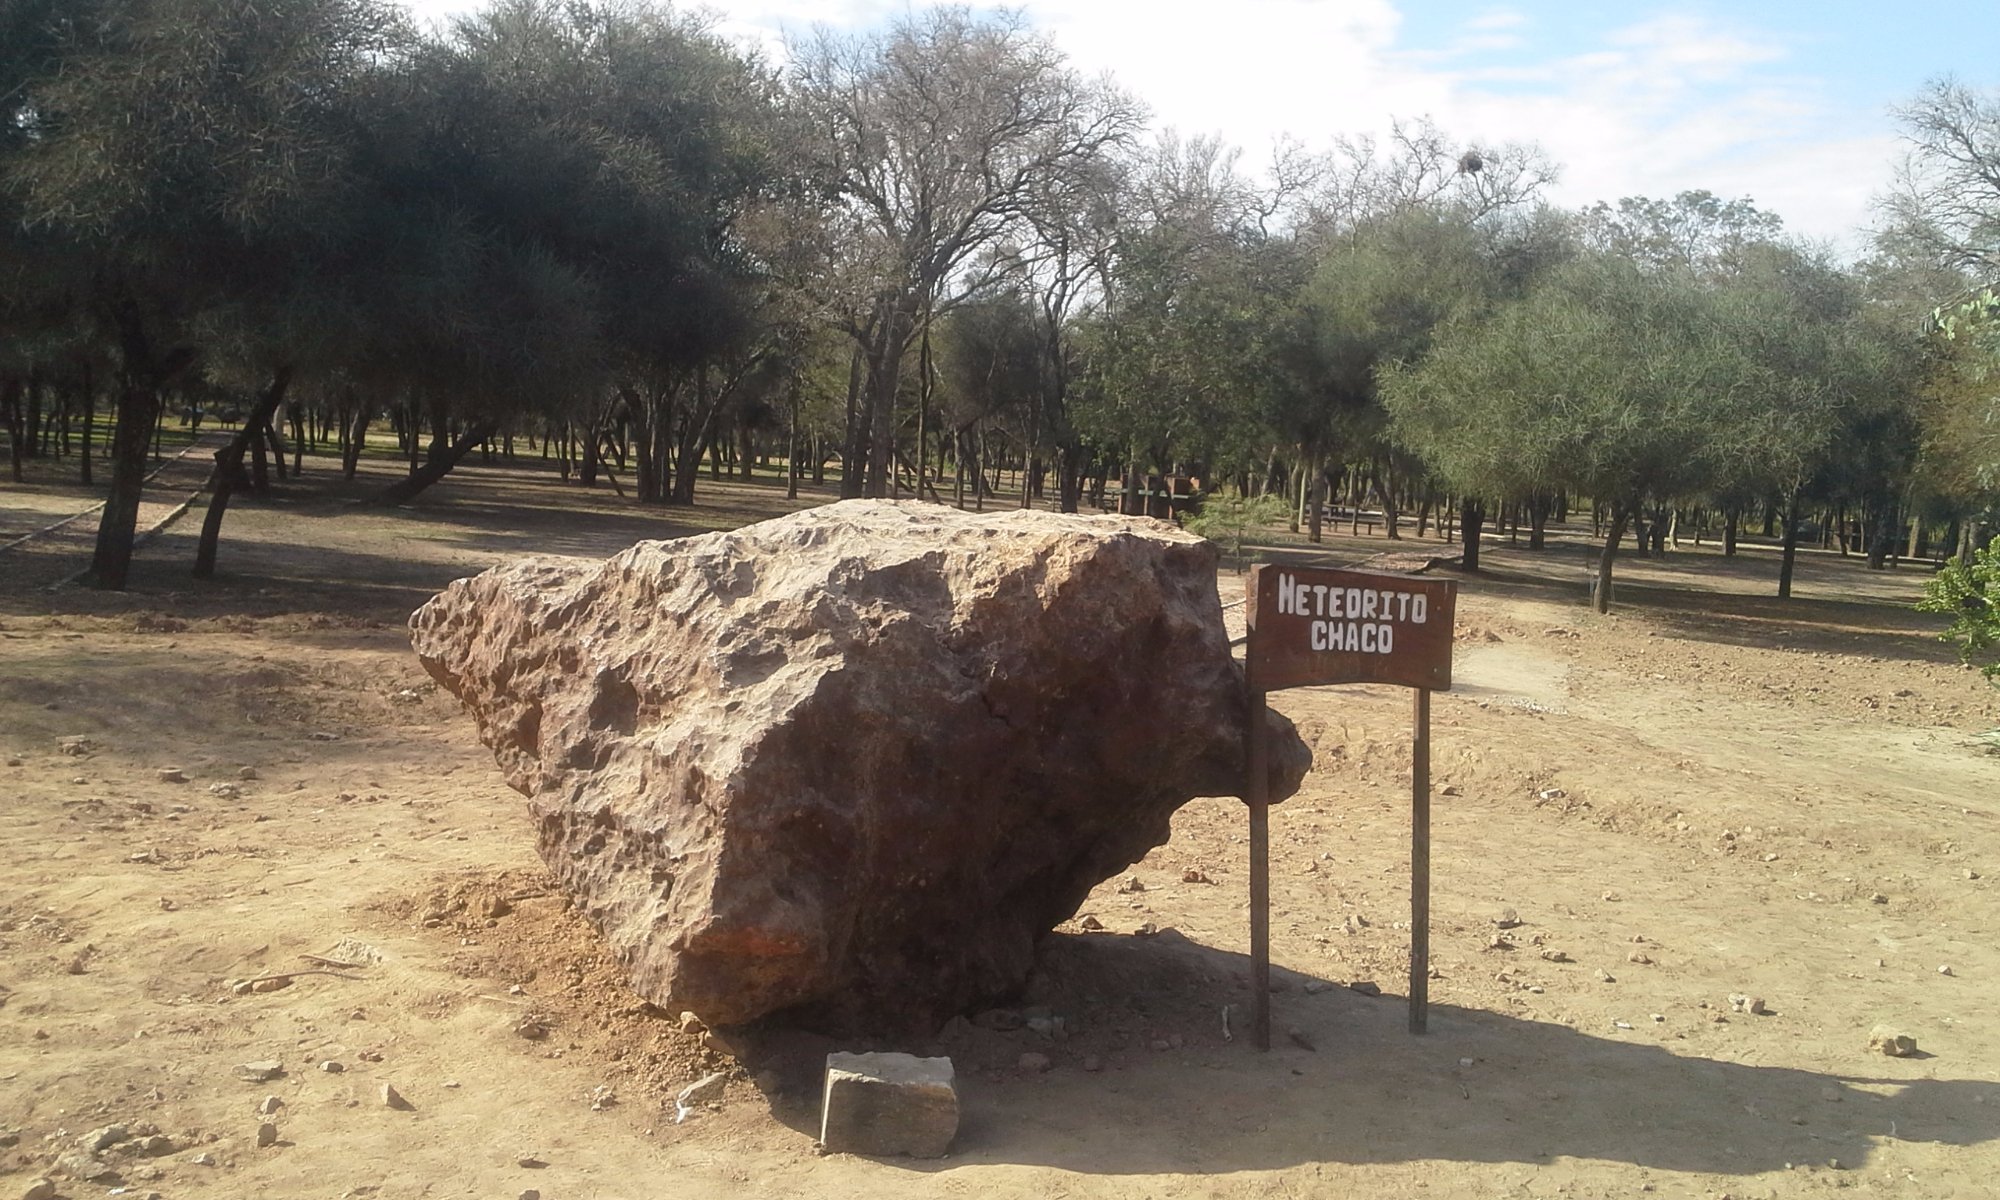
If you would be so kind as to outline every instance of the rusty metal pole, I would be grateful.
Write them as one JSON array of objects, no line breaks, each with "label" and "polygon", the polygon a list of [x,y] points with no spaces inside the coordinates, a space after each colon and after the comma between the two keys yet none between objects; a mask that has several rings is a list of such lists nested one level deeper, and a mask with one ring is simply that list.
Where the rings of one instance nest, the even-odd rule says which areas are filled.
[{"label": "rusty metal pole", "polygon": [[1271,1041],[1269,926],[1268,816],[1269,812],[1266,725],[1266,693],[1260,690],[1250,691],[1250,721],[1247,746],[1248,774],[1246,797],[1249,809],[1250,929],[1252,965],[1253,1023],[1255,1044],[1260,1051],[1269,1051]]},{"label": "rusty metal pole", "polygon": [[1429,960],[1430,842],[1430,689],[1418,688],[1414,689],[1412,759],[1411,933],[1409,1004],[1409,1026],[1411,1034],[1423,1034],[1427,1031]]}]

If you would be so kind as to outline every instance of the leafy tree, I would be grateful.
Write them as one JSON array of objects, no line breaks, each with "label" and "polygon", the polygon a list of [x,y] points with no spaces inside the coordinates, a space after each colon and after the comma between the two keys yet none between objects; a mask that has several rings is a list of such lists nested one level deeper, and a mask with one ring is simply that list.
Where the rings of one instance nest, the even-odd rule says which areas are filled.
[{"label": "leafy tree", "polygon": [[1894,512],[1914,448],[1908,402],[1917,363],[1916,340],[1887,314],[1868,304],[1859,279],[1817,252],[1771,242],[1739,246],[1733,273],[1713,286],[1731,332],[1742,343],[1750,368],[1734,438],[1716,446],[1717,473],[1711,489],[1724,496],[1774,496],[1784,512],[1778,597],[1789,598],[1804,502],[1855,502],[1867,512],[1877,555],[1894,534]]},{"label": "leafy tree", "polygon": [[1922,469],[1925,482],[1934,492],[1955,498],[1972,519],[1964,532],[1967,547],[1976,541],[1972,525],[2000,523],[2000,296],[1981,288],[1958,303],[1938,309],[1933,317],[1934,336],[1928,339],[1929,356],[1920,396],[1923,412]]},{"label": "leafy tree", "polygon": [[1388,367],[1416,362],[1428,350],[1434,331],[1453,314],[1482,309],[1494,299],[1499,282],[1481,231],[1445,210],[1414,206],[1367,220],[1327,247],[1303,293],[1304,339],[1295,343],[1286,380],[1293,385],[1280,402],[1279,424],[1298,444],[1310,480],[1309,537],[1320,541],[1321,494],[1325,486],[1325,463],[1337,459],[1340,443],[1377,459],[1376,480],[1389,512],[1394,512],[1392,480],[1383,477],[1390,468],[1381,435],[1385,422],[1377,395],[1377,379]]},{"label": "leafy tree", "polygon": [[1240,494],[1212,494],[1202,497],[1198,511],[1184,522],[1187,529],[1222,546],[1241,573],[1244,563],[1243,544],[1252,533],[1286,520],[1287,506],[1280,496],[1267,493],[1259,496],[1244,496]]},{"label": "leafy tree", "polygon": [[2000,537],[1995,537],[1989,545],[1976,551],[1970,563],[1949,563],[1926,583],[1924,598],[1917,605],[1918,610],[1949,615],[1953,621],[1940,638],[1957,643],[1964,662],[1990,659],[1982,668],[1987,678],[2000,682],[2000,609]]},{"label": "leafy tree", "polygon": [[1523,300],[1498,307],[1490,316],[1461,318],[1441,330],[1427,358],[1384,373],[1383,396],[1394,434],[1459,489],[1504,494],[1559,488],[1609,501],[1612,517],[1598,565],[1595,607],[1608,612],[1612,568],[1619,542],[1647,496],[1685,496],[1707,485],[1718,472],[1717,449],[1745,435],[1746,391],[1756,372],[1713,296],[1682,272],[1644,272],[1628,261],[1599,254],[1583,256],[1556,269]]},{"label": "leafy tree", "polygon": [[296,250],[340,210],[350,181],[351,103],[356,82],[394,49],[404,25],[400,10],[376,0],[278,0],[250,8],[220,0],[104,0],[96,12],[55,22],[47,69],[31,77],[25,100],[16,100],[1,185],[30,233],[58,240],[89,265],[88,310],[118,354],[119,387],[110,494],[101,519],[92,570],[99,588],[124,587],[148,447],[166,385],[192,368],[225,300],[240,300],[297,278]]}]

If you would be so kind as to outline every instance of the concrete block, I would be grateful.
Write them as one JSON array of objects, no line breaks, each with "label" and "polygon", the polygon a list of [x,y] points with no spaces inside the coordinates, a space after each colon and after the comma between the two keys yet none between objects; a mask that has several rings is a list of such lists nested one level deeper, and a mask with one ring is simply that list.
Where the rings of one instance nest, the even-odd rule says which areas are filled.
[{"label": "concrete block", "polygon": [[901,1155],[929,1158],[943,1157],[956,1133],[960,1114],[951,1059],[922,1058],[900,1052],[862,1053],[834,1052],[827,1059],[820,1140],[826,1150],[878,1157]]}]

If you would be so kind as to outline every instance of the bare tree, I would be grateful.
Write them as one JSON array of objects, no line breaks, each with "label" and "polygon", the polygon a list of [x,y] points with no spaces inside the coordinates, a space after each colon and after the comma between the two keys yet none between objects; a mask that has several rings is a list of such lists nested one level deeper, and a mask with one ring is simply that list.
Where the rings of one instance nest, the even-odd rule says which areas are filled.
[{"label": "bare tree", "polygon": [[2000,92],[1981,93],[1948,78],[1932,82],[1916,100],[1898,111],[1909,147],[1891,191],[1879,201],[1893,239],[1919,249],[1943,265],[1971,269],[1988,277],[2000,269]]},{"label": "bare tree", "polygon": [[[854,341],[860,367],[857,412],[849,430],[844,494],[887,495],[896,430],[895,403],[904,357],[926,318],[974,290],[963,276],[982,252],[1022,223],[1027,206],[1056,180],[1093,164],[1132,136],[1142,119],[1139,107],[1107,84],[1082,80],[1047,39],[1032,33],[1019,13],[986,17],[962,8],[939,8],[903,18],[881,35],[844,39],[824,30],[793,50],[793,94],[810,129],[809,150],[832,198],[829,219],[845,268],[825,284],[850,302],[840,322]],[[865,482],[856,469],[866,449]]]}]

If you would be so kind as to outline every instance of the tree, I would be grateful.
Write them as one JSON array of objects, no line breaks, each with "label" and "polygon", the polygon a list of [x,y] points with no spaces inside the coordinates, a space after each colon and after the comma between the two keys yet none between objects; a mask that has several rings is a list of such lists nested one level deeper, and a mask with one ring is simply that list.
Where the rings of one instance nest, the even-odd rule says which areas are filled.
[{"label": "tree", "polygon": [[1969,268],[1986,280],[2000,274],[2000,93],[1976,91],[1947,77],[1933,82],[1898,114],[1909,147],[1892,190],[1880,200],[1892,237],[1919,248],[1931,259],[1947,266]]},{"label": "tree", "polygon": [[1135,171],[1128,213],[1108,271],[1106,304],[1088,329],[1093,371],[1077,417],[1096,443],[1122,452],[1130,477],[1152,466],[1165,472],[1183,464],[1204,464],[1211,474],[1256,463],[1270,443],[1274,345],[1302,281],[1304,264],[1292,242],[1266,233],[1276,201],[1238,173],[1236,153],[1214,138],[1181,139],[1170,134],[1159,139]]},{"label": "tree", "polygon": [[[854,341],[865,373],[850,434],[843,494],[887,495],[897,426],[895,410],[904,357],[926,321],[978,288],[959,279],[977,255],[1017,229],[1030,202],[1126,143],[1138,126],[1139,109],[1108,86],[1079,79],[1050,41],[1031,32],[1019,13],[982,17],[962,8],[940,8],[899,19],[881,35],[845,40],[825,31],[792,50],[792,96],[810,131],[811,168],[833,198],[827,215],[837,256],[848,268],[824,282],[843,301],[841,320]],[[866,480],[855,468],[866,450]]]},{"label": "tree", "polygon": [[2000,658],[1995,657],[1996,648],[2000,648],[2000,537],[1975,552],[1970,563],[1950,563],[1926,584],[1925,596],[1917,605],[1918,610],[1949,615],[1953,621],[1940,638],[1957,643],[1964,662],[1993,659],[1981,668],[1987,677],[2000,684]]},{"label": "tree", "polygon": [[1646,272],[1624,259],[1593,253],[1558,267],[1523,300],[1498,307],[1490,316],[1457,319],[1440,332],[1428,357],[1386,372],[1382,391],[1394,434],[1459,489],[1505,494],[1557,487],[1610,502],[1612,518],[1598,563],[1595,607],[1608,612],[1613,564],[1619,542],[1647,496],[1684,496],[1709,484],[1717,473],[1717,449],[1742,437],[1755,368],[1712,295],[1682,272]]},{"label": "tree", "polygon": [[125,584],[148,447],[165,386],[191,368],[214,331],[204,324],[223,304],[295,277],[294,249],[340,206],[349,180],[350,102],[357,81],[393,51],[405,25],[398,9],[376,0],[280,0],[248,7],[219,0],[105,0],[89,18],[56,22],[48,69],[30,79],[26,102],[17,101],[1,183],[28,231],[59,240],[90,267],[89,309],[118,356],[119,383],[110,493],[103,512],[91,571],[97,586],[117,590]]},{"label": "tree", "polygon": [[1934,494],[1951,498],[1964,523],[1959,550],[1963,560],[1979,540],[1977,526],[2000,524],[2000,296],[1981,288],[1955,304],[1941,307],[1933,313],[1919,401],[1922,413],[1921,479]]},{"label": "tree", "polygon": [[[1434,207],[1410,207],[1365,220],[1344,237],[1328,246],[1303,294],[1304,341],[1290,358],[1292,387],[1281,402],[1279,424],[1297,443],[1309,480],[1309,537],[1319,542],[1325,470],[1339,443],[1370,448],[1376,485],[1390,514],[1394,512],[1392,466],[1380,436],[1384,423],[1376,383],[1384,369],[1417,361],[1428,350],[1434,330],[1454,314],[1481,310],[1495,298],[1499,284],[1481,232],[1453,214]],[[1468,541],[1467,569],[1476,569],[1476,542]],[[1467,537],[1477,526],[1468,519]]]},{"label": "tree", "polygon": [[1716,475],[1711,487],[1726,497],[1758,495],[1774,498],[1784,513],[1778,597],[1790,597],[1803,502],[1856,502],[1868,515],[1873,566],[1898,525],[1893,519],[1914,448],[1907,399],[1915,382],[1916,344],[1911,332],[1896,327],[1893,316],[1867,303],[1859,278],[1829,261],[1823,253],[1774,242],[1739,246],[1733,273],[1712,286],[1732,334],[1742,343],[1750,368],[1734,438],[1715,447]]},{"label": "tree", "polygon": [[1749,197],[1726,201],[1705,190],[1690,190],[1665,201],[1639,196],[1622,198],[1615,207],[1600,202],[1580,214],[1579,228],[1587,245],[1654,269],[1678,269],[1708,276],[1733,269],[1749,247],[1774,240],[1782,233],[1782,218],[1758,208]]}]

